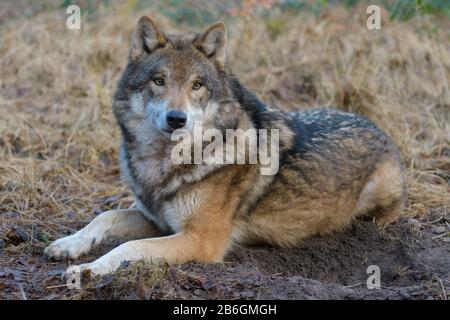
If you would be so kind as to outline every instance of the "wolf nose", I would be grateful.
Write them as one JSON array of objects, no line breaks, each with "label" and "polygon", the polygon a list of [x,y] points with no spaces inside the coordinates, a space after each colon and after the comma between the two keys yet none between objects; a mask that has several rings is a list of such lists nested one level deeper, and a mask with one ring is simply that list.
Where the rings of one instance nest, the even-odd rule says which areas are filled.
[{"label": "wolf nose", "polygon": [[167,114],[166,119],[168,124],[171,128],[176,129],[183,127],[186,124],[187,120],[187,116],[185,112],[179,111],[171,111]]}]

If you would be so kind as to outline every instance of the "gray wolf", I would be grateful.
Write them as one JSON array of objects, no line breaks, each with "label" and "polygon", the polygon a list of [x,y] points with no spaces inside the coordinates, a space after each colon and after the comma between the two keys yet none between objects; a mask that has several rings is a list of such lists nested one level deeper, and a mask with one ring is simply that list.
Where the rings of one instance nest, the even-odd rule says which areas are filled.
[{"label": "gray wolf", "polygon": [[[181,263],[190,261],[209,262],[221,261],[234,242],[245,244],[267,244],[286,247],[295,246],[309,236],[339,231],[347,226],[357,217],[368,217],[382,224],[395,222],[401,213],[404,190],[402,166],[399,152],[390,138],[366,118],[332,109],[314,109],[291,113],[267,107],[230,72],[226,59],[226,27],[218,22],[199,34],[164,34],[149,17],[144,16],[138,22],[132,41],[128,63],[119,82],[112,109],[122,132],[120,159],[121,170],[135,197],[135,207],[127,210],[113,210],[101,214],[84,228],[73,235],[57,240],[45,249],[45,254],[56,259],[75,259],[100,243],[114,238],[125,242],[93,262],[80,265],[81,269],[89,269],[96,274],[108,273],[117,269],[123,261],[164,261],[168,263]],[[274,175],[261,175],[258,164],[225,164],[221,165],[201,164],[172,165],[170,158],[174,143],[170,138],[172,132],[180,127],[190,131],[195,121],[201,121],[205,128],[279,129],[279,171]]]}]

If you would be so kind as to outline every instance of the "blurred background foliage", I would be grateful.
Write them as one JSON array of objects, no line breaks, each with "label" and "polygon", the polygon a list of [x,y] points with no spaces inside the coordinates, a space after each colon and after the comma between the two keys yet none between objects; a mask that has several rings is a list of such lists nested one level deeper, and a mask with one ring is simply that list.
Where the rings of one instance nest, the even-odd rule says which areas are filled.
[{"label": "blurred background foliage", "polygon": [[[166,0],[162,1],[148,0],[125,0],[125,6],[129,11],[157,10],[170,18],[177,24],[182,23],[194,26],[201,26],[226,17],[250,17],[256,15],[267,17],[272,17],[286,12],[296,14],[300,12],[309,12],[315,15],[320,15],[324,10],[334,6],[342,6],[348,8],[357,6],[374,4],[383,7],[389,14],[390,19],[405,21],[417,16],[429,14],[438,14],[450,17],[450,0],[318,0],[314,1],[310,0],[232,0],[228,1],[206,0]],[[80,5],[84,13],[94,14],[100,5],[107,9],[118,1],[104,0],[83,0],[79,1],[69,0],[62,0],[59,6],[66,7],[72,4]],[[273,22],[271,27],[276,33],[280,26]]]}]

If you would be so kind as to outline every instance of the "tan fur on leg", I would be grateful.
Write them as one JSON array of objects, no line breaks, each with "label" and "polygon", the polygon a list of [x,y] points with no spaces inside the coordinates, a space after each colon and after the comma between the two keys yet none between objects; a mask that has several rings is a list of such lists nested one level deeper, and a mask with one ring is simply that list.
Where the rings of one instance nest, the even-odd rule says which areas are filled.
[{"label": "tan fur on leg", "polygon": [[67,274],[78,268],[89,269],[96,274],[105,274],[116,270],[123,261],[133,261],[144,260],[149,262],[162,261],[169,263],[182,263],[191,261],[206,262],[216,262],[221,260],[229,246],[232,227],[232,220],[239,198],[240,189],[238,184],[231,192],[228,188],[228,183],[234,176],[227,172],[216,177],[211,181],[201,182],[200,191],[195,195],[199,202],[196,212],[183,223],[183,231],[174,235],[159,238],[131,241],[123,244],[91,263],[71,267],[67,270]]},{"label": "tan fur on leg", "polygon": [[[179,233],[179,234],[158,238],[130,241],[119,246],[95,261],[91,263],[83,264],[79,266],[82,269],[88,269],[95,274],[105,274],[115,271],[123,261],[136,261],[143,260],[149,262],[158,262],[163,261],[170,264],[177,263],[183,263],[191,261],[208,262],[216,262],[221,260],[222,256],[216,254],[224,249],[214,247],[214,238],[210,242],[199,235],[193,234]],[[69,275],[72,269],[77,267],[72,266],[66,271]]]}]

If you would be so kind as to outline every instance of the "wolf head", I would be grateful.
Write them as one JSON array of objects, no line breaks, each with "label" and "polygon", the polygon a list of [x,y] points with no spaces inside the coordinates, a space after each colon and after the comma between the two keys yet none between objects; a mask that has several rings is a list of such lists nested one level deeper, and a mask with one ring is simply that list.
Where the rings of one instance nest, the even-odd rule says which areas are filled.
[{"label": "wolf head", "polygon": [[232,98],[227,83],[227,75],[225,71],[226,47],[227,36],[224,24],[220,22],[209,27],[202,33],[169,35],[162,33],[150,17],[144,16],[139,19],[136,29],[133,35],[128,64],[121,78],[115,98],[114,111],[119,120],[134,118],[135,125],[138,118],[141,126],[144,124],[160,134],[168,136],[175,130],[182,128],[191,131],[195,121],[200,121],[203,126],[213,127],[227,118],[227,114],[233,114]]}]

